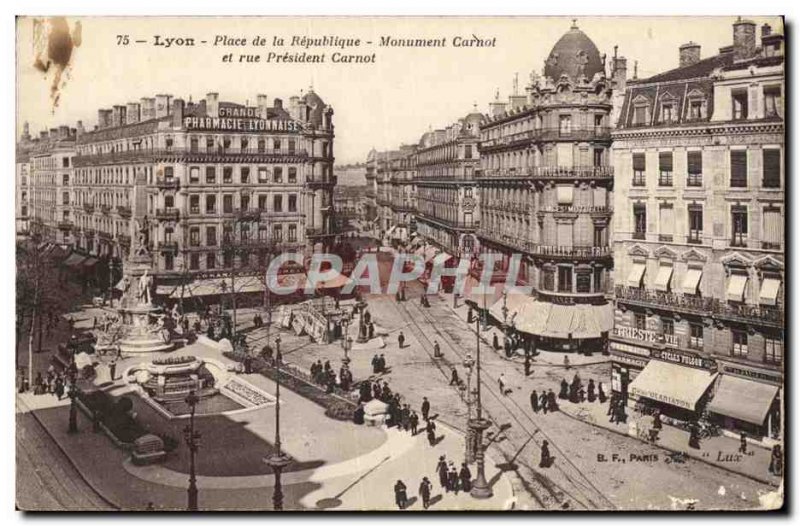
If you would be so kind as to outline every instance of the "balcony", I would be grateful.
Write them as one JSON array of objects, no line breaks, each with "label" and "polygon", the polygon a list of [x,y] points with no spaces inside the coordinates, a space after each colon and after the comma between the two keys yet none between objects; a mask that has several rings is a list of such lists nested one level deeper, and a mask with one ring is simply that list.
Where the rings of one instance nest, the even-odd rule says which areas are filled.
[{"label": "balcony", "polygon": [[485,229],[479,229],[476,234],[480,237],[495,243],[523,252],[531,252],[534,246],[532,242],[526,240],[519,237],[505,234],[501,234]]},{"label": "balcony", "polygon": [[710,298],[644,289],[635,288],[618,285],[615,289],[615,297],[618,302],[649,308],[655,308],[697,316],[707,316],[750,324],[754,322],[782,328],[784,316],[783,309],[778,306],[750,305],[729,303],[715,298]]},{"label": "balcony", "polygon": [[160,220],[177,221],[179,217],[179,210],[176,208],[165,208],[163,209],[156,209],[155,214],[155,219]]},{"label": "balcony", "polygon": [[594,126],[586,128],[582,128],[571,126],[569,127],[551,127],[543,128],[539,131],[537,140],[544,142],[562,140],[585,141],[589,140],[602,141],[611,141],[611,128],[607,126]]},{"label": "balcony", "polygon": [[237,219],[242,222],[259,222],[261,215],[261,210],[257,209],[236,209],[235,212]]},{"label": "balcony", "polygon": [[251,161],[256,162],[290,162],[294,159],[300,161],[309,158],[305,149],[266,149],[250,148],[246,149],[220,148],[205,150],[186,148],[166,148],[164,149],[137,149],[114,152],[78,155],[73,158],[73,163],[75,167],[136,162],[156,162],[162,160],[167,160],[181,162],[213,162],[217,161],[234,163]]},{"label": "balcony", "polygon": [[126,234],[118,234],[117,238],[120,244],[127,245],[129,246],[131,243],[131,236]]},{"label": "balcony", "polygon": [[552,259],[563,259],[567,260],[580,259],[592,259],[609,258],[613,255],[611,248],[606,246],[557,246],[535,245],[530,252],[534,255]]},{"label": "balcony", "polygon": [[130,207],[124,206],[117,206],[116,210],[117,210],[118,215],[123,218],[130,218],[132,214],[132,211]]},{"label": "balcony", "polygon": [[161,252],[167,252],[176,253],[178,249],[178,243],[174,241],[160,241],[158,244],[158,250]]},{"label": "balcony", "polygon": [[109,205],[104,204],[100,205],[100,210],[103,215],[109,215],[112,209],[113,208]]},{"label": "balcony", "polygon": [[556,213],[579,214],[606,215],[612,213],[611,208],[606,206],[583,206],[561,205],[556,206],[550,206],[542,207],[537,210],[537,213]]},{"label": "balcony", "polygon": [[160,177],[156,179],[156,187],[159,189],[163,189],[178,190],[180,187],[180,180],[177,178],[166,178]]},{"label": "balcony", "polygon": [[479,145],[480,152],[489,152],[526,146],[539,137],[539,130],[528,130],[498,138],[482,141]]},{"label": "balcony", "polygon": [[306,180],[306,185],[310,188],[319,188],[332,187],[336,185],[337,179],[334,175],[326,179],[321,176],[314,177],[308,176]]},{"label": "balcony", "polygon": [[83,208],[85,212],[90,214],[94,213],[95,209],[95,208],[94,204],[90,203],[84,203]]},{"label": "balcony", "polygon": [[57,228],[60,230],[70,230],[74,228],[74,222],[70,220],[62,220],[57,223]]},{"label": "balcony", "polygon": [[575,166],[571,167],[559,166],[540,166],[529,168],[530,177],[536,179],[566,179],[570,180],[579,179],[609,179],[613,178],[614,172],[613,166]]}]

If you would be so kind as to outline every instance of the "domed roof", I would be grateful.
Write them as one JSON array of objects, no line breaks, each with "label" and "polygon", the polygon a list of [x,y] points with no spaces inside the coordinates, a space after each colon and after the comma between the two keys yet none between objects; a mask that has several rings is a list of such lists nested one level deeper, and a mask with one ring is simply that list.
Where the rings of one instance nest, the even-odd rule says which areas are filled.
[{"label": "domed roof", "polygon": [[569,31],[558,40],[551,51],[545,63],[544,76],[556,81],[564,74],[568,75],[570,79],[575,80],[581,75],[585,75],[590,81],[596,73],[604,71],[603,61],[597,48],[591,39],[574,24]]},{"label": "domed roof", "polygon": [[326,105],[322,99],[310,88],[307,93],[303,95],[302,100],[311,108],[309,118],[310,122],[317,126],[321,126],[323,121],[323,112]]}]

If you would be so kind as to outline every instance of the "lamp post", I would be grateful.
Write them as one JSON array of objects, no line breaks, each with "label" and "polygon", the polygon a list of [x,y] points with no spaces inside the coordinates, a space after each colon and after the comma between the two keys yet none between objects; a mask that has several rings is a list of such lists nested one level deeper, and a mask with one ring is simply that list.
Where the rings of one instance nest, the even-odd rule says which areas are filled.
[{"label": "lamp post", "polygon": [[481,388],[480,338],[479,329],[479,322],[476,320],[476,342],[477,346],[476,359],[476,417],[469,422],[469,427],[475,434],[477,473],[476,479],[473,483],[470,493],[473,498],[482,499],[490,498],[493,494],[491,488],[486,481],[485,472],[484,451],[482,438],[483,432],[491,426],[490,422],[482,417]]},{"label": "lamp post", "polygon": [[353,342],[352,337],[345,335],[344,348],[344,356],[342,360],[343,365],[348,366],[351,361],[348,354],[349,351],[352,347]]},{"label": "lamp post", "polygon": [[474,432],[469,425],[472,419],[472,414],[473,394],[471,388],[471,378],[475,361],[468,352],[463,362],[463,364],[467,371],[467,379],[466,386],[464,390],[465,394],[465,400],[467,407],[467,425],[468,433],[466,439],[465,463],[469,464],[474,463],[475,453],[475,447]]},{"label": "lamp post", "polygon": [[187,511],[198,511],[198,490],[196,482],[196,469],[195,462],[201,434],[195,430],[194,425],[195,410],[196,406],[199,401],[199,398],[192,389],[185,399],[185,403],[190,407],[190,424],[184,428],[184,439],[189,449],[190,457],[190,462],[189,485],[187,491],[188,502],[187,507]]},{"label": "lamp post", "polygon": [[77,407],[76,403],[79,392],[74,377],[69,387],[68,395],[71,401],[70,406],[69,414],[68,433],[74,434],[78,432],[77,421]]},{"label": "lamp post", "polygon": [[359,332],[357,340],[358,343],[364,343],[368,340],[366,328],[364,322],[364,314],[366,307],[366,303],[361,298],[357,304],[357,306],[359,309]]},{"label": "lamp post", "polygon": [[[283,507],[283,494],[281,484],[281,471],[291,463],[291,458],[281,450],[280,426],[280,372],[281,358],[275,360],[276,368],[276,400],[275,423],[275,444],[276,452],[271,455],[264,460],[273,470],[275,477],[275,482],[273,494],[273,509],[276,511],[282,511]],[[281,339],[278,335],[275,340],[276,348],[276,356],[280,357],[280,347]]]}]

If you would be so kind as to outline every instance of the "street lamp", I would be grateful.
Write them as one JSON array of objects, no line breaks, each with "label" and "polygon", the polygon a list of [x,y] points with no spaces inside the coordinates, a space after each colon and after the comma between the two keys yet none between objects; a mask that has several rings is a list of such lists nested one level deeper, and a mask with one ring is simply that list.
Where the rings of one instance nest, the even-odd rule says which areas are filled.
[{"label": "street lamp", "polygon": [[198,511],[198,490],[196,482],[195,461],[201,435],[200,433],[195,431],[194,425],[195,411],[196,406],[199,401],[199,398],[192,389],[185,399],[185,403],[190,407],[190,424],[184,428],[184,438],[190,453],[190,465],[189,484],[187,492],[188,500],[187,511]]},{"label": "street lamp", "polygon": [[482,417],[481,390],[480,338],[479,325],[479,321],[476,320],[476,342],[477,346],[476,361],[477,368],[476,385],[476,417],[469,420],[469,427],[475,434],[477,473],[477,478],[473,483],[470,493],[473,498],[484,499],[492,497],[493,493],[486,480],[485,473],[484,450],[482,438],[483,432],[491,426],[492,423]]},{"label": "street lamp", "polygon": [[469,464],[473,463],[475,458],[475,435],[469,424],[472,418],[473,393],[471,389],[471,378],[475,361],[469,352],[463,362],[464,367],[467,371],[467,379],[465,388],[463,388],[467,410],[467,431],[465,458],[465,462]]},{"label": "street lamp", "polygon": [[359,311],[359,332],[357,340],[358,343],[364,343],[368,341],[367,332],[364,321],[364,313],[366,309],[366,303],[361,298],[357,304]]},{"label": "street lamp", "polygon": [[352,347],[353,341],[352,337],[345,335],[344,348],[344,357],[341,362],[346,366],[350,363],[350,359],[348,353]]},{"label": "street lamp", "polygon": [[73,434],[78,432],[77,421],[77,407],[76,403],[79,392],[74,377],[69,387],[68,395],[71,401],[70,406],[69,417],[68,432]]},{"label": "street lamp", "polygon": [[275,444],[276,452],[263,460],[273,469],[275,477],[275,482],[273,496],[273,509],[276,511],[282,511],[283,507],[283,496],[281,484],[281,471],[291,463],[291,458],[281,450],[280,426],[280,366],[281,362],[280,355],[280,346],[281,340],[279,335],[275,338],[276,350],[276,356],[279,358],[275,360],[276,368],[276,400],[275,423]]}]

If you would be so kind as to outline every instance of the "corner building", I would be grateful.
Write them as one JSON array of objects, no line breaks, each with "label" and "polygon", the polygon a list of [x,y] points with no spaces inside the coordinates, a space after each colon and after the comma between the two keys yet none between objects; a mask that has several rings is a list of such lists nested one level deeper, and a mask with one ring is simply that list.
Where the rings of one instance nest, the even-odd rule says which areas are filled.
[{"label": "corner building", "polygon": [[490,114],[480,125],[480,150],[482,173],[478,178],[481,218],[477,233],[482,251],[498,252],[504,256],[495,269],[495,279],[505,281],[513,253],[523,255],[517,282],[534,287],[533,297],[504,298],[488,309],[499,322],[531,337],[534,347],[560,351],[582,352],[605,351],[614,313],[609,300],[613,267],[610,228],[614,187],[614,171],[611,162],[611,130],[616,90],[624,89],[626,75],[625,58],[613,57],[610,75],[606,73],[606,59],[586,34],[574,24],[550,51],[541,76],[533,72],[525,95],[514,93],[506,103],[497,99],[490,104]]},{"label": "corner building", "polygon": [[733,24],[733,44],[704,59],[699,45],[689,42],[678,50],[679,68],[628,83],[617,131],[613,132],[616,182],[614,255],[616,268],[615,323],[611,346],[613,362],[612,388],[633,404],[658,408],[664,414],[687,422],[705,415],[732,432],[744,431],[767,442],[780,437],[784,350],[784,300],[785,262],[784,215],[785,211],[784,114],[783,110],[784,76],[783,36],[764,25],[758,46],[755,23],[740,19]]}]

